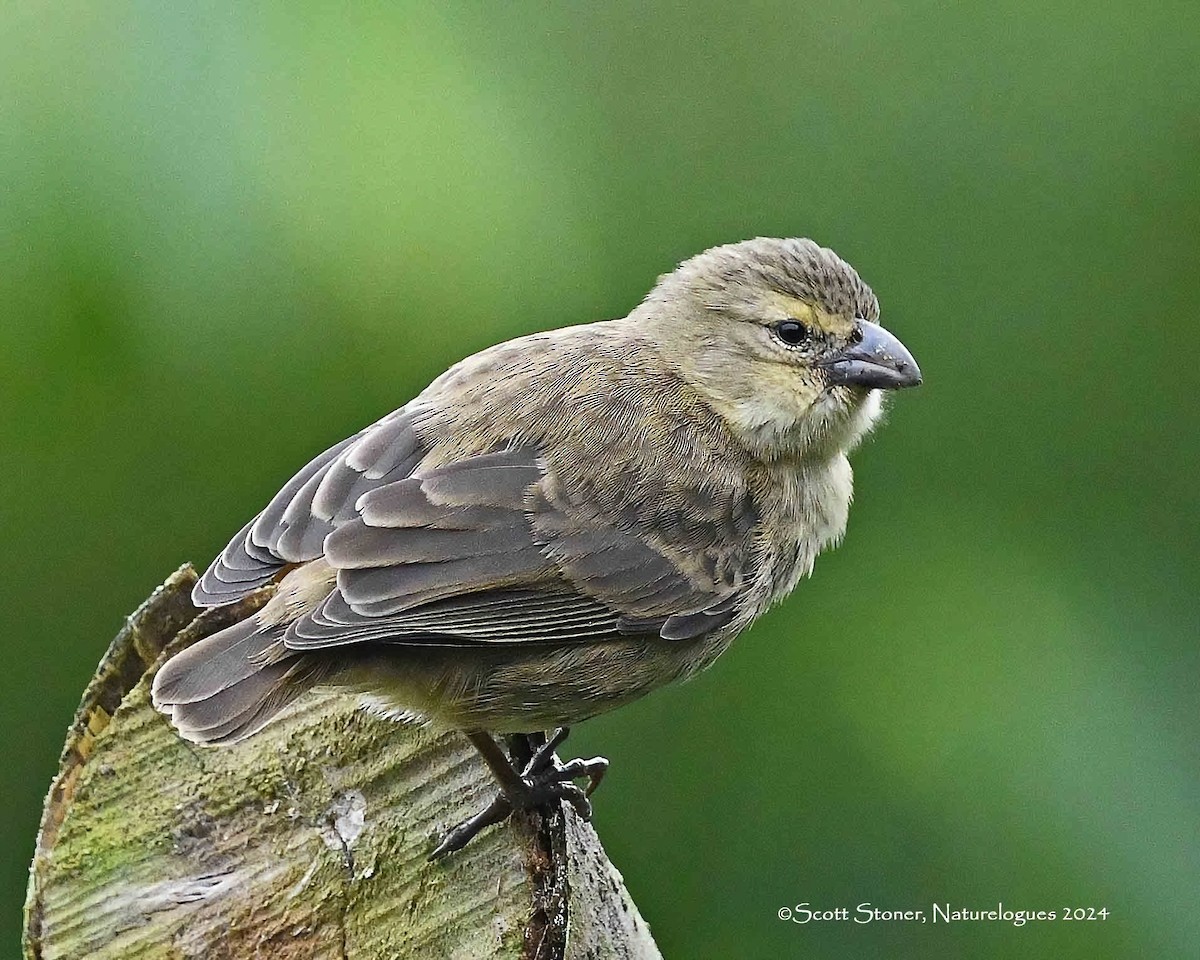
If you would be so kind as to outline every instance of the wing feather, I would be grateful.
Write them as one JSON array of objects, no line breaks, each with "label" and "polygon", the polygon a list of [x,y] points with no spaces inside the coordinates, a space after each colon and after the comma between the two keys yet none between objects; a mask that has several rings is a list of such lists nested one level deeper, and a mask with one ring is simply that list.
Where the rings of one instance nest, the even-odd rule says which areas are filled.
[{"label": "wing feather", "polygon": [[325,558],[337,571],[337,587],[317,609],[291,623],[283,639],[288,649],[299,651],[363,642],[445,645],[489,643],[565,643],[617,638],[628,633],[659,633],[667,639],[688,639],[721,628],[734,617],[736,591],[683,567],[635,529],[624,529],[577,509],[546,491],[555,489],[535,449],[515,448],[466,458],[370,489],[357,503],[358,516],[339,525],[325,540]]},{"label": "wing feather", "polygon": [[283,638],[289,649],[300,650],[367,641],[446,646],[485,642],[560,642],[573,636],[601,639],[619,636],[617,615],[601,603],[576,594],[513,590],[486,592],[439,601],[402,614],[380,617],[355,612],[335,591],[318,611],[292,624]]},{"label": "wing feather", "polygon": [[374,487],[409,474],[426,452],[414,432],[410,409],[402,408],[362,431],[325,450],[296,473],[272,499],[264,510],[236,535],[209,568],[193,590],[193,602],[202,607],[233,602],[277,578],[286,565],[308,561],[323,555],[325,539],[337,526],[355,517],[357,499]]},{"label": "wing feather", "polygon": [[415,413],[404,408],[325,451],[299,471],[214,562],[193,592],[198,605],[227,603],[276,578],[284,567],[322,557],[336,570],[336,589],[314,610],[287,626],[283,643],[297,651],[362,642],[445,644],[543,642],[566,643],[654,632],[666,639],[689,639],[721,628],[734,617],[739,585],[713,576],[717,568],[743,567],[752,513],[737,503],[713,524],[714,498],[703,493],[675,508],[669,535],[684,541],[683,550],[664,547],[661,531],[640,530],[637,517],[604,518],[591,507],[573,504],[535,448],[517,447],[461,458],[436,468],[419,469],[428,449],[414,425]]}]

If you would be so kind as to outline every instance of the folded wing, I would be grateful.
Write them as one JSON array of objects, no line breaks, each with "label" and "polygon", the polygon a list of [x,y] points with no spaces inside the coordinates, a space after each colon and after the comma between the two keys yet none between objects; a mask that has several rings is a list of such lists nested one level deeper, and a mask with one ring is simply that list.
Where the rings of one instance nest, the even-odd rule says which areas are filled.
[{"label": "folded wing", "polygon": [[623,524],[570,501],[536,448],[499,449],[424,471],[418,467],[428,453],[407,407],[327,450],[304,467],[233,540],[206,572],[192,594],[197,605],[229,603],[278,577],[285,567],[323,557],[337,571],[336,587],[316,609],[290,623],[283,638],[287,649],[298,652],[363,642],[451,645],[482,643],[570,643],[652,632],[672,641],[694,638],[724,627],[735,616],[740,583],[709,575],[702,566],[680,561],[690,554],[721,555],[709,568],[745,570],[750,548],[748,533],[756,518],[749,498],[730,499],[721,524],[704,517],[678,526],[675,536],[698,538],[663,550],[660,531],[641,529],[637,515]]},{"label": "folded wing", "polygon": [[[377,488],[360,497],[357,516],[336,528],[325,541],[325,558],[337,571],[337,589],[314,611],[292,623],[283,639],[290,650],[310,650],[350,643],[377,642],[437,645],[590,642],[631,633],[658,633],[666,639],[689,639],[725,626],[735,614],[737,589],[685,571],[632,526],[627,530],[571,506],[547,491],[554,489],[535,449],[518,448],[472,457]],[[731,551],[749,549],[741,539],[726,546]]]}]

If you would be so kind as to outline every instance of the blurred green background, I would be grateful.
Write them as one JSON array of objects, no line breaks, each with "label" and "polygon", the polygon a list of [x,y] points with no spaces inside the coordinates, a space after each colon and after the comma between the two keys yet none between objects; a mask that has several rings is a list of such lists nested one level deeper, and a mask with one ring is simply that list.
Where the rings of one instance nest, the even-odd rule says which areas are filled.
[{"label": "blurred green background", "polygon": [[[888,423],[856,457],[858,498],[845,544],[708,675],[577,729],[574,749],[608,754],[615,766],[598,799],[597,825],[667,957],[1180,957],[1200,954],[1200,714],[1198,710],[1200,167],[1200,7],[1190,0],[1143,5],[1021,0],[974,4],[824,3],[534,5],[23,3],[0,12],[0,638],[5,812],[0,941],[13,945],[40,804],[79,694],[123,617],[184,559],[204,564],[309,456],[408,399],[455,359],[518,333],[625,314],[661,272],[705,246],[755,235],[809,235],[843,253],[877,290],[887,324],[918,356],[927,385],[896,398]],[[777,918],[783,905],[925,907],[935,901],[985,909],[999,900],[1016,909],[1109,908],[1106,923],[797,926]]]}]

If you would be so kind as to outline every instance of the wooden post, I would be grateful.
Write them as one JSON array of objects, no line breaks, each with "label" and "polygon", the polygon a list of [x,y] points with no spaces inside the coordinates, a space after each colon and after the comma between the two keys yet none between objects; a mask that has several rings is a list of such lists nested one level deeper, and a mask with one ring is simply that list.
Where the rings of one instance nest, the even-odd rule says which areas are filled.
[{"label": "wooden post", "polygon": [[162,657],[253,612],[266,600],[266,591],[233,606],[199,612],[188,599],[197,574],[185,565],[147,600],[113,642],[84,696],[44,808],[26,901],[24,948],[26,960],[166,958],[335,958],[339,960],[401,960],[405,958],[660,958],[649,932],[592,829],[565,805],[548,815],[527,815],[486,831],[462,851],[434,864],[425,860],[441,833],[491,799],[495,783],[474,750],[459,735],[435,735],[372,717],[350,696],[328,692],[309,693],[257,736],[230,748],[202,748],[182,741],[149,703],[149,682]]}]

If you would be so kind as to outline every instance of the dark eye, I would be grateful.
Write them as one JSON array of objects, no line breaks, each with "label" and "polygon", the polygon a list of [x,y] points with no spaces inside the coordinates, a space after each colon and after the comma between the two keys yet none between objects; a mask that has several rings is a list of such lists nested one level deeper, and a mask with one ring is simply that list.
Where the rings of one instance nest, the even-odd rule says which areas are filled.
[{"label": "dark eye", "polygon": [[807,340],[809,333],[808,328],[799,321],[790,319],[774,325],[775,335],[785,344],[795,346],[800,344]]}]

